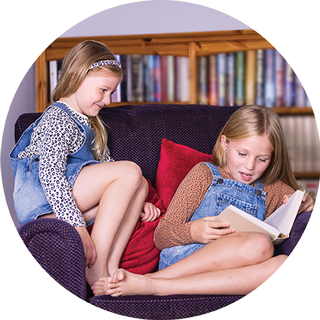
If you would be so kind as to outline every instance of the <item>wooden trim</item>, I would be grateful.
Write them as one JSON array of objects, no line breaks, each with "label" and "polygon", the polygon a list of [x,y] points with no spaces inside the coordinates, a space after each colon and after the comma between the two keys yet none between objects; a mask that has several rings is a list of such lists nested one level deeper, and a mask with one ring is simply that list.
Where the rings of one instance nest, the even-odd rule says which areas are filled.
[{"label": "wooden trim", "polygon": [[265,38],[275,47],[276,43],[276,0],[253,0],[253,28],[258,32]]},{"label": "wooden trim", "polygon": [[190,66],[189,69],[190,75],[189,73],[190,92],[189,103],[194,105],[197,101],[197,64],[196,47],[196,43],[192,41],[189,45],[189,62]]},{"label": "wooden trim", "polygon": [[36,61],[35,64],[35,77],[36,89],[35,87],[36,95],[36,112],[43,112],[45,109],[47,105],[47,65],[45,57],[45,53],[43,52]]}]

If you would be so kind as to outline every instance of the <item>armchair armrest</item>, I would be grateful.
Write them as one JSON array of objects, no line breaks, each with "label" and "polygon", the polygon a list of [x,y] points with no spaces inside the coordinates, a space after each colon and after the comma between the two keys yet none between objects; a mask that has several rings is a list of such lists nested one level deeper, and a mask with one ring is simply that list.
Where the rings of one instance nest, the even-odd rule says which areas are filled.
[{"label": "armchair armrest", "polygon": [[85,260],[83,247],[81,239],[76,229],[67,223],[57,219],[41,218],[43,219],[34,220],[24,224],[18,228],[19,235],[30,252],[37,261],[49,274],[53,278],[66,289],[82,299],[86,300]]},{"label": "armchair armrest", "polygon": [[289,255],[293,250],[300,239],[307,225],[311,215],[311,212],[306,212],[304,213],[298,214],[298,215],[293,225],[292,229],[290,233],[290,237],[282,244],[275,248],[275,254],[273,255],[278,255],[282,254]]}]

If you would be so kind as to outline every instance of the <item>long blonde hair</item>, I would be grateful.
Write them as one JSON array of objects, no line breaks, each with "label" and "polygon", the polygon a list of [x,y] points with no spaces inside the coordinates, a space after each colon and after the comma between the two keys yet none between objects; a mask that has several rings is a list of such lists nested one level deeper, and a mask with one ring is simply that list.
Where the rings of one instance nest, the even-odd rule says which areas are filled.
[{"label": "long blonde hair", "polygon": [[[92,75],[103,72],[108,73],[119,78],[121,82],[123,75],[122,69],[114,65],[105,65],[97,67],[98,68],[89,69],[93,63],[104,60],[117,60],[111,52],[103,43],[91,40],[87,40],[80,43],[69,51],[63,60],[60,78],[52,95],[53,101],[57,101],[62,98],[68,97],[75,93],[88,75]],[[103,123],[99,116],[94,117],[88,117],[91,124],[95,132],[94,149],[94,158],[97,160],[101,160],[107,149],[107,132]]]},{"label": "long blonde hair", "polygon": [[272,158],[267,168],[260,179],[265,184],[269,184],[279,179],[293,188],[297,190],[298,186],[291,167],[284,135],[278,116],[273,110],[264,106],[253,105],[249,105],[240,108],[233,113],[222,130],[216,142],[213,152],[213,163],[218,166],[222,167],[226,167],[226,156],[221,141],[221,136],[225,135],[228,141],[237,141],[249,138],[255,136],[260,136],[266,134],[271,145],[273,152]]}]

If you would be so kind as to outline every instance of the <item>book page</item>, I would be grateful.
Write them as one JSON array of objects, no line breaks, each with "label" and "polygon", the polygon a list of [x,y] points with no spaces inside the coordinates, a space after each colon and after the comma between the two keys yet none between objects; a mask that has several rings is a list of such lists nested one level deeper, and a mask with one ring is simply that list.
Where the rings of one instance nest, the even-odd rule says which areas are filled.
[{"label": "book page", "polygon": [[298,189],[289,199],[287,203],[282,205],[273,213],[266,219],[265,218],[264,222],[278,229],[280,233],[285,234],[283,235],[288,235],[291,229],[299,208],[303,197],[304,196],[304,192]]},{"label": "book page", "polygon": [[230,228],[234,229],[237,232],[260,232],[268,234],[272,240],[278,237],[279,233],[277,229],[272,226],[267,224],[253,216],[231,205],[223,210],[220,215],[216,216],[215,221],[226,221],[230,223]]}]

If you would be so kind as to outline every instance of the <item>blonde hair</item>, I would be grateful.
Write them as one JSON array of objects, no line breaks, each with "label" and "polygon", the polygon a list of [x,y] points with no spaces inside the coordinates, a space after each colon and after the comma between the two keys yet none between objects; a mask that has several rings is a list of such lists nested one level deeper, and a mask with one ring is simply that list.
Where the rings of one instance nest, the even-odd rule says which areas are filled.
[{"label": "blonde hair", "polygon": [[[75,93],[81,85],[85,78],[89,75],[94,75],[100,73],[107,74],[118,77],[121,82],[123,75],[122,69],[115,65],[103,65],[89,70],[93,63],[105,60],[117,60],[111,52],[103,43],[91,40],[87,40],[80,43],[69,51],[63,60],[60,77],[52,96],[53,101],[57,101],[62,98],[68,97]],[[107,149],[107,132],[103,123],[99,116],[94,117],[88,117],[91,124],[95,132],[94,149],[94,158],[97,160],[101,160]]]},{"label": "blonde hair", "polygon": [[298,186],[291,167],[284,135],[278,116],[274,111],[267,107],[255,105],[248,105],[240,108],[233,113],[225,125],[220,134],[213,150],[213,163],[218,166],[222,167],[226,167],[226,156],[221,141],[221,136],[225,134],[227,141],[237,141],[249,138],[255,136],[260,136],[266,134],[273,151],[272,158],[267,168],[260,179],[264,184],[269,184],[279,179],[293,188],[297,190]]}]

